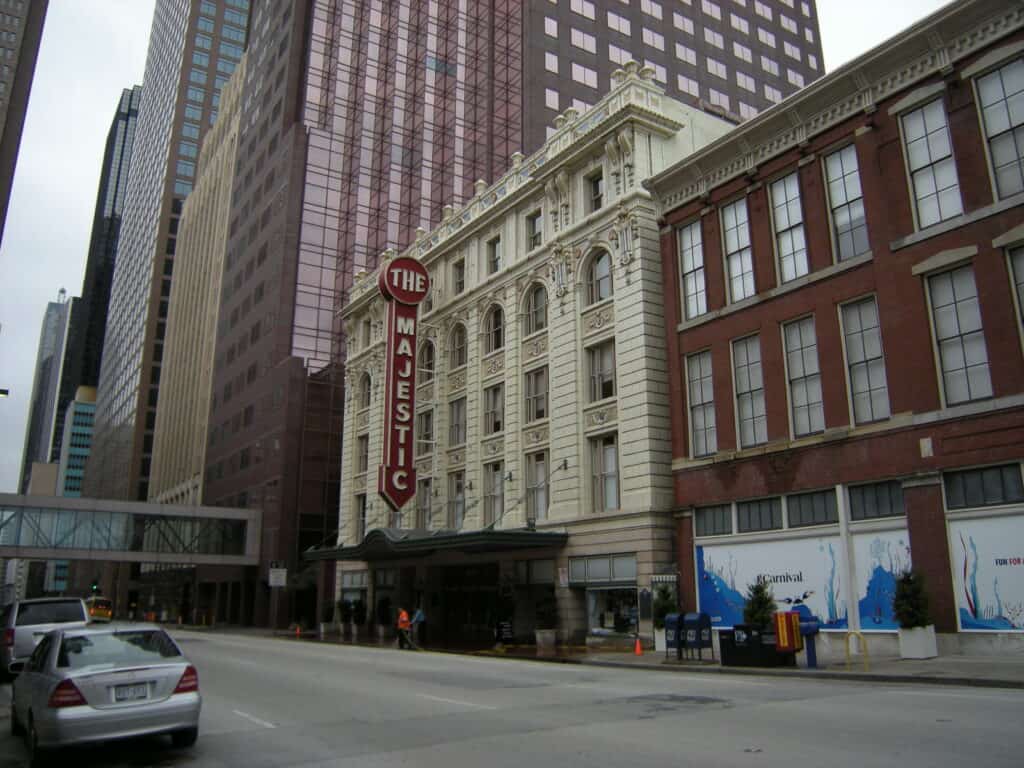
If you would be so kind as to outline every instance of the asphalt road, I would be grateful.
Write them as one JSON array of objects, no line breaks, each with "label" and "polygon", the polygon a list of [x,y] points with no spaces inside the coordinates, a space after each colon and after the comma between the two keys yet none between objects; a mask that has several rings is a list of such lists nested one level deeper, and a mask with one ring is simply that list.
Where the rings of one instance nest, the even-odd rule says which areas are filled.
[{"label": "asphalt road", "polygon": [[[166,738],[145,739],[62,753],[53,764],[78,768],[157,766],[272,768],[293,766],[390,768],[394,766],[520,768],[708,766],[776,767],[907,766],[989,768],[1024,765],[1024,736],[1020,724],[1024,695],[1020,691],[799,680],[619,669],[331,645],[237,635],[174,633],[198,669],[204,702],[199,740],[193,748],[175,751]],[[0,768],[25,766],[23,747],[0,722]],[[0,721],[7,712],[8,685],[0,693]]]}]

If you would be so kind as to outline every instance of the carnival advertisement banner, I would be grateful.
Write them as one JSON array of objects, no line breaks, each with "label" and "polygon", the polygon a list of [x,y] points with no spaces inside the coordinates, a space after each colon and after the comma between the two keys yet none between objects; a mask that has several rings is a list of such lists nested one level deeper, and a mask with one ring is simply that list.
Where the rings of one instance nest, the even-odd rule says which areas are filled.
[{"label": "carnival advertisement banner", "polygon": [[822,629],[845,629],[847,625],[847,607],[844,595],[846,567],[839,536],[768,542],[696,546],[699,609],[710,615],[713,627],[726,628],[743,623],[743,609],[748,588],[754,583],[763,582],[771,586],[778,610],[795,610],[808,617],[813,615],[821,621]]},{"label": "carnival advertisement banner", "polygon": [[949,522],[951,554],[960,625],[964,631],[1024,631],[1024,514],[992,518],[957,520]]},{"label": "carnival advertisement banner", "polygon": [[896,631],[899,627],[893,615],[892,605],[896,581],[901,573],[909,569],[911,564],[909,537],[905,529],[897,531],[862,533],[853,536],[853,545],[856,574],[856,590],[861,631]]}]

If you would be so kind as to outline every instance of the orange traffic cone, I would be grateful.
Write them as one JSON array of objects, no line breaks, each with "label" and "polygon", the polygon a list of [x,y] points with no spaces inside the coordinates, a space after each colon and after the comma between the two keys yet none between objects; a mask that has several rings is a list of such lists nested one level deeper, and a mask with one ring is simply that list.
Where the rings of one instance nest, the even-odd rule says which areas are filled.
[{"label": "orange traffic cone", "polygon": [[634,649],[634,656],[642,656],[643,652],[641,642],[638,635],[635,640]]}]

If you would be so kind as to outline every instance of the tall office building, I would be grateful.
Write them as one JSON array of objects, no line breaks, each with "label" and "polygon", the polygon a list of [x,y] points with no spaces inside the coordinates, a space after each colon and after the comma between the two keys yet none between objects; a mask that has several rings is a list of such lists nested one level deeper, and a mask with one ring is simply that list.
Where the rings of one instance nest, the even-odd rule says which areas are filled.
[{"label": "tall office building", "polygon": [[179,221],[184,200],[191,193],[200,143],[216,118],[221,91],[242,55],[248,22],[248,0],[157,0],[150,38],[141,101],[110,298],[97,397],[97,415],[92,453],[86,466],[85,495],[110,498],[147,499],[166,324]]},{"label": "tall office building", "polygon": [[73,306],[78,299],[68,300],[62,288],[56,302],[49,302],[45,311],[41,330],[22,460],[19,493],[28,493],[33,463],[49,463],[55,422],[58,390],[67,337],[68,325]]},{"label": "tall office building", "polygon": [[123,89],[107,138],[81,295],[70,318],[69,334],[60,380],[55,426],[51,446],[51,461],[60,461],[66,412],[80,386],[95,387],[98,382],[104,334],[117,246],[141,94],[141,86]]},{"label": "tall office building", "polygon": [[[556,117],[567,108],[586,109],[608,90],[612,72],[630,58],[650,65],[672,96],[737,120],[766,107],[818,75],[821,58],[814,4],[799,1],[667,3],[574,0],[570,3],[341,0],[286,1],[254,5],[213,376],[204,503],[262,507],[264,524],[262,579],[272,559],[298,568],[302,550],[332,538],[337,527],[345,341],[337,316],[357,273],[374,268],[382,251],[403,248],[475,194],[477,180],[492,181],[514,162],[516,153],[539,149]],[[313,589],[297,593],[263,592],[254,614],[257,621],[317,620]]]},{"label": "tall office building", "polygon": [[23,127],[49,0],[0,0],[0,241],[2,241],[9,201]]}]

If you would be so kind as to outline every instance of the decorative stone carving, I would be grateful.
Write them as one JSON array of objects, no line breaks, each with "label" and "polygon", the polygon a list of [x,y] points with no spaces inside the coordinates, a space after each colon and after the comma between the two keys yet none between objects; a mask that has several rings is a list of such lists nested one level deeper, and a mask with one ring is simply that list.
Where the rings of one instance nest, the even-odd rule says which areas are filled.
[{"label": "decorative stone carving", "polygon": [[609,231],[608,238],[617,254],[619,264],[626,269],[634,257],[635,245],[638,239],[638,225],[636,217],[620,207]]},{"label": "decorative stone carving", "polygon": [[460,368],[460,369],[450,374],[448,378],[448,389],[450,393],[465,388],[466,384],[466,372],[465,368]]},{"label": "decorative stone carving", "polygon": [[433,463],[431,458],[420,459],[416,464],[416,471],[418,476],[422,478],[431,476],[433,472]]},{"label": "decorative stone carving", "polygon": [[610,405],[590,411],[585,414],[585,420],[584,424],[585,428],[590,428],[604,426],[613,423],[617,421],[617,407],[614,405]]},{"label": "decorative stone carving", "polygon": [[365,490],[366,486],[366,473],[357,475],[353,479],[353,485],[355,490]]},{"label": "decorative stone carving", "polygon": [[501,438],[482,444],[482,452],[485,457],[492,457],[500,455],[504,453],[503,439],[499,439]]},{"label": "decorative stone carving", "polygon": [[590,334],[601,330],[614,323],[614,312],[613,307],[610,303],[594,309],[585,314],[583,318],[584,334]]},{"label": "decorative stone carving", "polygon": [[448,465],[452,467],[462,466],[465,462],[465,453],[464,449],[456,449],[448,452],[447,456],[448,460]]},{"label": "decorative stone carving", "polygon": [[482,375],[485,377],[495,376],[503,372],[505,367],[504,352],[502,351],[493,354],[482,361]]},{"label": "decorative stone carving", "polygon": [[369,423],[369,410],[363,411],[357,414],[356,421],[357,430],[368,427]]},{"label": "decorative stone carving", "polygon": [[524,363],[546,354],[548,350],[548,338],[546,333],[531,337],[523,343],[522,358]]},{"label": "decorative stone carving", "polygon": [[434,389],[434,378],[429,381],[418,385],[417,390],[417,398],[422,402],[428,401],[433,399]]},{"label": "decorative stone carving", "polygon": [[523,436],[523,442],[528,446],[534,446],[547,442],[549,438],[549,427],[545,425],[524,429]]}]

